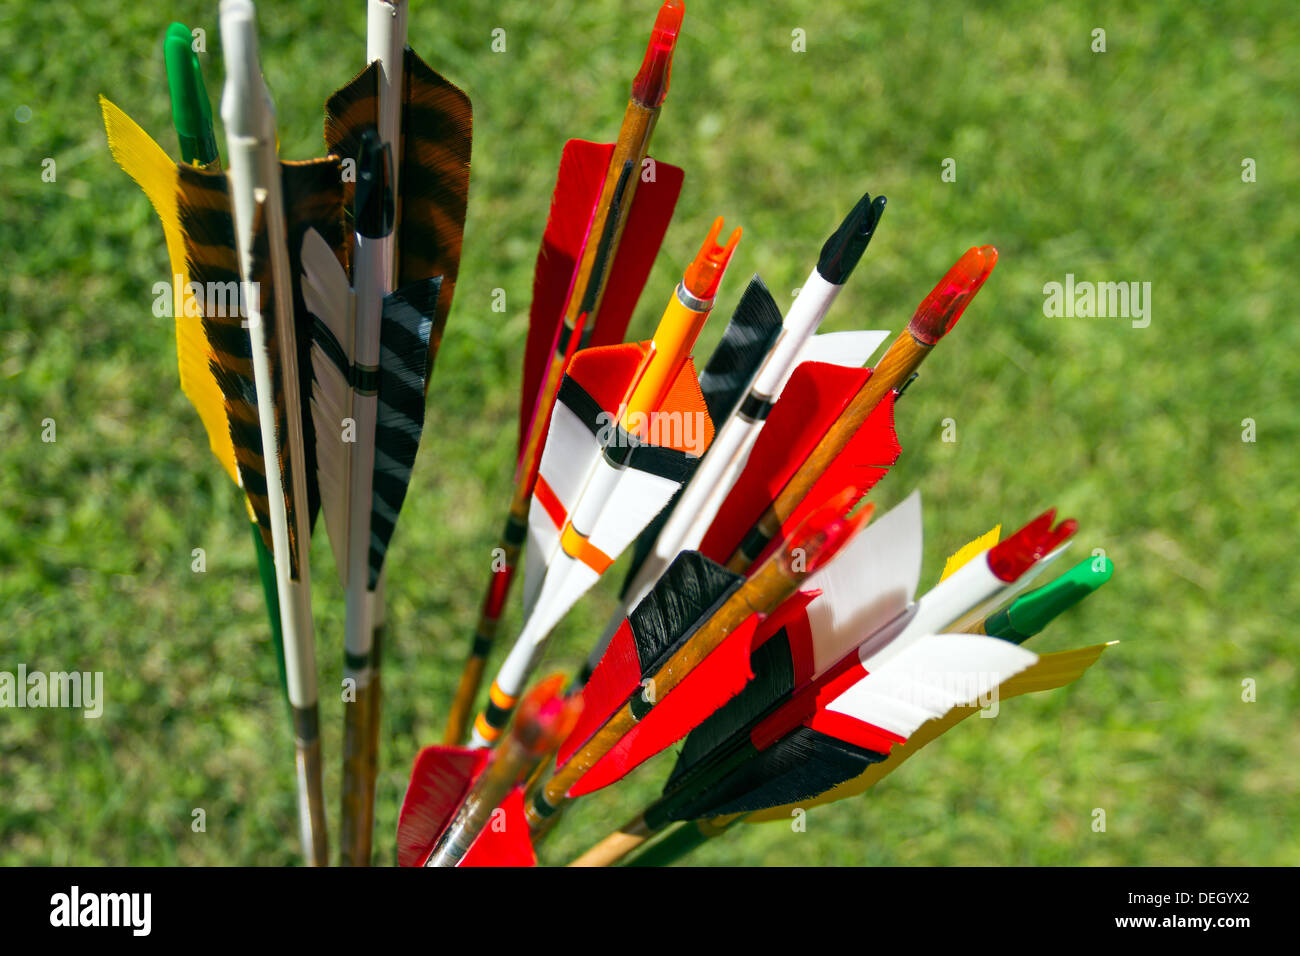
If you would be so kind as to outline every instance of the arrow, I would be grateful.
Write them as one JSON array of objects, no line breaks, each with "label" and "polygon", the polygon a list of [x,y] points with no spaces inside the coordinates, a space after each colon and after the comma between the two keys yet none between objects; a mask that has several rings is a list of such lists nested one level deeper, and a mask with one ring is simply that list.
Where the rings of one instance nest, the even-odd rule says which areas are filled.
[{"label": "arrow", "polygon": [[365,134],[355,195],[354,286],[349,289],[347,276],[324,239],[312,230],[303,237],[302,252],[304,301],[314,317],[312,414],[317,437],[317,464],[323,510],[348,608],[345,632],[345,675],[356,692],[345,708],[342,843],[344,864],[363,865],[369,861],[373,791],[369,785],[372,735],[369,719],[373,711],[372,626],[370,612],[379,602],[376,594],[391,536],[406,493],[423,426],[429,340],[439,298],[441,277],[424,280],[388,294],[381,294],[384,241],[392,232],[392,200],[387,173],[389,152],[372,132]]},{"label": "arrow", "polygon": [[[442,866],[531,865],[536,864],[523,815],[522,791],[518,786],[571,729],[581,709],[581,700],[563,694],[564,674],[555,674],[539,683],[522,701],[511,733],[497,750],[427,746],[417,757],[398,825],[399,866]],[[489,825],[500,808],[502,825]]]},{"label": "arrow", "polygon": [[[372,288],[371,307],[393,289],[413,290],[417,298],[430,290],[426,283],[438,276],[437,300],[426,339],[422,376],[425,392],[452,302],[459,265],[467,206],[472,137],[472,105],[464,92],[431,68],[407,44],[407,9],[405,0],[369,0],[367,19],[367,67],[326,103],[325,139],[327,150],[360,167],[365,135],[377,135],[394,157],[388,174],[394,204],[392,229],[374,239],[373,255],[353,264],[354,286]],[[345,808],[342,862],[361,866],[369,863],[381,696],[380,668],[383,627],[383,555],[397,511],[378,507],[370,514],[381,542],[380,552],[368,560],[380,565],[380,576],[363,595],[349,602],[347,653],[359,673],[369,673],[367,703],[349,706],[351,737],[345,740]],[[386,480],[375,477],[399,506],[408,477],[396,473]],[[354,504],[364,514],[370,505],[363,488]],[[352,234],[348,237],[347,259],[355,259]]]},{"label": "arrow", "polygon": [[[169,25],[164,42],[164,52],[173,119],[183,162],[215,170],[221,169],[210,104],[190,29],[182,23],[174,22]],[[176,308],[178,353],[182,374],[182,389],[195,405],[205,423],[222,424],[219,440],[209,431],[210,445],[238,487],[240,483],[234,464],[228,424],[221,408],[221,393],[210,371],[206,343],[197,324],[181,321],[182,309]],[[282,689],[286,687],[284,656],[273,558],[258,528],[256,520],[250,516],[250,524]],[[175,223],[175,170],[159,149],[156,154],[167,163],[156,167],[167,180],[168,221]],[[183,254],[179,262],[173,261],[173,276],[186,276]],[[179,244],[179,224],[173,227]]]},{"label": "arrow", "polygon": [[[678,553],[697,548],[737,480],[772,409],[797,366],[814,360],[851,367],[863,364],[888,335],[883,332],[855,332],[813,336],[872,239],[885,207],[886,199],[865,194],[823,246],[819,259],[785,318],[778,341],[762,363],[748,392],[714,419],[719,431],[698,469],[680,495],[645,534],[658,536],[639,550],[623,587],[620,606],[612,615],[605,634],[589,656],[587,677],[626,615],[648,591]],[[765,304],[775,311],[776,306],[769,296]]]},{"label": "arrow", "polygon": [[543,654],[551,629],[677,491],[693,463],[712,440],[712,427],[689,356],[741,234],[736,228],[724,246],[716,243],[724,221],[719,217],[674,293],[650,342],[588,349],[575,356],[558,396],[529,514],[529,538],[525,588],[525,625],[490,689],[491,706],[476,721],[473,739],[478,746],[490,744],[502,732],[515,700]]},{"label": "arrow", "polygon": [[[323,227],[338,211],[329,191],[338,181],[338,165],[331,160],[299,166],[303,173],[282,182],[272,105],[259,67],[253,5],[247,0],[222,0],[220,21],[227,74],[221,109],[230,148],[229,192],[223,179],[183,166],[180,183],[182,224],[194,250],[210,246],[227,270],[226,254],[234,247],[246,313],[247,337],[242,336],[242,323],[227,316],[204,316],[204,327],[214,354],[214,372],[224,394],[243,483],[264,532],[269,528],[275,562],[289,696],[295,719],[303,845],[311,863],[324,866],[328,858],[321,782],[315,658],[307,546],[315,504],[312,462],[307,458],[300,389],[298,318],[287,234],[287,210],[318,209]],[[276,467],[264,467],[264,450],[273,452]],[[191,251],[190,263],[213,261]]]},{"label": "arrow", "polygon": [[682,182],[682,170],[647,158],[648,145],[668,88],[671,62],[685,9],[679,0],[667,0],[660,9],[641,68],[636,77],[616,145],[571,140],[566,144],[536,266],[521,395],[519,459],[508,516],[497,547],[504,560],[496,562],[469,653],[453,703],[444,739],[449,744],[459,743],[464,736],[528,528],[529,505],[557,395],[567,366],[577,348],[620,343],[673,213]]},{"label": "arrow", "polygon": [[[405,45],[405,0],[369,0],[367,46],[369,65],[351,81],[331,95],[326,104],[325,141],[328,153],[359,163],[362,138],[367,131],[378,132],[381,143],[389,143],[394,159],[392,174],[395,226],[385,245],[391,247],[392,289],[439,275],[443,280],[429,346],[429,366],[433,365],[452,300],[459,266],[467,205],[472,141],[472,104],[465,93],[426,64],[411,48]],[[351,206],[350,188],[345,196]],[[400,88],[401,97],[391,95]]]},{"label": "arrow", "polygon": [[[856,646],[863,636],[890,622],[907,609],[920,571],[920,499],[916,493],[856,536],[819,570],[805,581],[799,593],[766,618],[736,630],[680,683],[672,697],[662,698],[655,687],[656,706],[596,764],[571,785],[570,796],[580,796],[614,783],[646,760],[682,739],[739,695],[751,699],[750,680],[762,680],[768,692],[777,684],[803,684],[820,675]],[[679,566],[689,558],[708,567],[717,579],[737,588],[742,578],[695,552],[683,552],[621,630],[585,688],[583,719],[556,755],[561,765],[662,664],[663,655],[646,661],[647,629],[663,617],[657,607],[681,603],[680,593],[709,593],[693,579],[681,583]],[[639,659],[645,662],[639,675],[628,666]]]},{"label": "arrow", "polygon": [[[880,521],[887,531],[858,548],[851,546],[828,569],[843,561],[841,582],[803,606],[776,612],[768,638],[750,660],[755,678],[744,691],[691,733],[660,800],[581,860],[586,864],[622,855],[675,820],[748,812],[818,795],[880,761],[927,720],[974,699],[1032,663],[1035,658],[1009,642],[942,633],[971,608],[1015,586],[1034,567],[1055,556],[1057,546],[1075,530],[1072,520],[1053,528],[1050,511],[1002,543],[984,551],[913,604],[909,601],[919,569],[920,501],[915,494]],[[854,573],[865,556],[875,564],[861,569],[886,572],[878,586],[862,586],[875,576]],[[809,612],[823,598],[819,622]],[[856,579],[857,590],[843,588]]]}]

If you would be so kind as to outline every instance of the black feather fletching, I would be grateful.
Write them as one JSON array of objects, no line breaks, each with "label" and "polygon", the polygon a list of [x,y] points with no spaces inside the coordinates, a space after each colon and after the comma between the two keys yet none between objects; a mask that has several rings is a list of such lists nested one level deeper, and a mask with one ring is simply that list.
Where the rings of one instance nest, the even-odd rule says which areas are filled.
[{"label": "black feather fletching", "polygon": [[735,410],[752,384],[760,367],[775,343],[782,329],[783,319],[781,312],[761,278],[755,273],[747,286],[720,340],[699,377],[699,382],[710,418],[716,423],[725,422]]},{"label": "black feather fletching", "polygon": [[667,782],[667,789],[677,789],[689,773],[725,747],[744,740],[744,736],[753,725],[777,706],[789,699],[794,689],[794,669],[786,633],[783,629],[752,651],[750,663],[753,678],[740,693],[711,715],[689,734]]},{"label": "black feather fletching", "polygon": [[435,277],[404,288],[385,297],[381,320],[379,381],[377,402],[369,574],[369,588],[375,588],[410,479],[424,424],[424,397],[429,371],[429,340],[439,297],[441,277]]},{"label": "black feather fletching", "polygon": [[628,616],[643,676],[655,672],[667,659],[744,581],[744,577],[729,570],[695,551],[681,553],[673,562],[656,585]]},{"label": "black feather fletching", "polygon": [[753,812],[813,798],[859,775],[869,766],[885,759],[885,755],[853,745],[805,727],[800,727],[767,749],[757,754],[725,779],[714,783],[697,794],[695,799],[680,806],[672,813],[670,819],[685,820],[728,814]]}]

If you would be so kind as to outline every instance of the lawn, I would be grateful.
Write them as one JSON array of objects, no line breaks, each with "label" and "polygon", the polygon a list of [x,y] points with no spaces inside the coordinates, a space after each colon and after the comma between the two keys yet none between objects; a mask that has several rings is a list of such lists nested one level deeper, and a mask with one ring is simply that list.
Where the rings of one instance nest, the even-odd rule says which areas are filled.
[{"label": "lawn", "polygon": [[[865,796],[812,811],[803,834],[779,823],[734,830],[691,857],[698,864],[1294,864],[1300,861],[1296,519],[1300,325],[1290,318],[1300,235],[1300,19],[1293,4],[969,4],[690,2],[653,154],[686,168],[684,194],[630,332],[647,335],[714,215],[746,229],[699,353],[707,355],[750,273],[759,272],[783,306],[806,276],[827,233],[864,190],[890,197],[876,240],[823,327],[900,329],[941,273],[971,244],[996,244],[1000,263],[976,301],[897,407],[903,458],[872,496],[884,508],[920,486],[925,500],[926,588],[950,551],[999,521],[1010,530],[1049,505],[1079,519],[1074,561],[1100,548],[1117,564],[1113,582],[1029,645],[1045,651],[1119,640],[1078,685],[1005,703],[997,720],[968,720]],[[161,231],[145,198],[109,157],[95,95],[107,94],[175,154],[160,42],[170,17],[207,30],[206,76],[215,103],[222,74],[215,2],[6,4],[0,18],[0,592],[0,669],[103,671],[106,702],[99,720],[66,710],[0,711],[0,864],[286,864],[298,862],[291,743],[243,511],[178,383],[172,319],[153,316],[153,285],[169,274]],[[614,139],[656,3],[411,2],[410,44],[474,99],[475,131],[470,207],[456,299],[430,391],[424,441],[389,557],[389,627],[375,859],[392,864],[397,815],[414,753],[440,738],[508,496],[533,264],[563,141]],[[364,3],[262,2],[262,64],[276,100],[283,157],[319,155],[323,103],[364,61]],[[331,825],[337,826],[344,602],[322,527],[311,550]],[[573,807],[541,850],[544,863],[565,862],[655,795],[672,761],[667,756]],[[1150,322],[1044,315],[1044,287],[1075,280],[1150,282]],[[574,668],[613,606],[621,565],[560,626],[553,665]],[[191,571],[193,548],[205,549],[206,572]],[[501,631],[519,625],[517,598]]]}]

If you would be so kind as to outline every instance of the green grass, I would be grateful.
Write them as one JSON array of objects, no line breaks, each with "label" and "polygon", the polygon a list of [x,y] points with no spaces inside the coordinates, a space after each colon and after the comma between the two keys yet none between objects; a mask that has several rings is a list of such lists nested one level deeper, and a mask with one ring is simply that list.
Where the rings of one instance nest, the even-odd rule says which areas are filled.
[{"label": "green grass", "polygon": [[[825,327],[899,329],[942,271],[970,244],[995,243],[1002,257],[984,291],[898,408],[903,459],[872,496],[882,507],[924,489],[927,587],[948,552],[997,521],[1012,527],[1052,504],[1081,520],[1075,556],[1103,547],[1118,567],[1112,584],[1035,641],[1042,650],[1121,640],[1077,686],[1008,702],[997,720],[969,720],[866,796],[812,812],[802,835],[780,824],[735,831],[692,857],[709,864],[1294,864],[1300,857],[1295,527],[1300,331],[1291,303],[1300,232],[1296,14],[1292,3],[1151,5],[1002,3],[977,5],[730,3],[725,12],[692,2],[654,152],[687,169],[686,190],[631,331],[647,335],[676,277],[717,213],[746,230],[721,299],[724,314],[757,270],[783,305],[806,275],[827,232],[865,188],[891,198],[879,235]],[[291,745],[242,511],[177,383],[172,320],[152,317],[152,285],[169,273],[161,233],[145,199],[108,156],[95,97],[106,93],[174,152],[160,46],[168,19],[155,4],[8,5],[0,21],[0,436],[0,670],[103,670],[108,701],[101,720],[49,709],[0,712],[0,863],[281,864],[297,862]],[[391,864],[396,817],[414,753],[439,738],[508,494],[517,392],[534,257],[563,140],[613,138],[655,5],[606,2],[474,4],[412,0],[410,42],[475,100],[474,173],[460,284],[432,387],[424,444],[390,557],[388,662],[376,858]],[[261,43],[286,158],[319,154],[322,102],[363,60],[362,3],[262,3]],[[330,812],[337,814],[343,603],[323,531],[312,550]],[[646,803],[668,770],[667,757],[574,807],[542,851],[548,863],[566,860]],[[1076,278],[1152,282],[1153,322],[1043,317],[1043,284]],[[611,608],[621,567],[562,624],[553,663],[572,668]],[[208,30],[207,78],[215,97],[221,76],[215,2],[170,2],[167,13]],[[493,28],[507,29],[507,53],[489,52]],[[1107,53],[1090,52],[1093,28],[1107,29]],[[1258,162],[1258,182],[1242,183],[1242,158]],[[194,547],[206,549],[207,573],[189,570]],[[958,442],[940,441],[943,419],[956,419]],[[57,182],[41,182],[43,158],[57,160]],[[806,30],[807,53],[791,52],[792,29]],[[945,157],[957,160],[957,182],[940,181]],[[40,441],[44,418],[56,420],[57,443]],[[1106,810],[1107,832],[1092,832],[1093,808]],[[191,810],[202,807],[207,832],[191,832]],[[1258,441],[1241,441],[1244,418],[1255,419]],[[496,288],[507,290],[507,312],[490,310]],[[1256,681],[1257,701],[1242,702],[1242,680]],[[720,334],[721,319],[701,339],[704,354]]]}]

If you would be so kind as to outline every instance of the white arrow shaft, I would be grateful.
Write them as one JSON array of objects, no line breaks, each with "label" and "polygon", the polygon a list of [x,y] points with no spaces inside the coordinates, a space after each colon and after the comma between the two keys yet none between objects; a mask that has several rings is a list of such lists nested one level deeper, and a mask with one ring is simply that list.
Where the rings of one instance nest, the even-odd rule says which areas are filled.
[{"label": "white arrow shaft", "polygon": [[[290,276],[273,109],[260,71],[252,4],[239,0],[222,2],[220,23],[227,74],[221,109],[227,132],[235,235],[243,278],[266,475],[283,636],[288,696],[294,708],[309,708],[317,704],[314,635],[311,606],[304,454]],[[273,400],[274,391],[258,294],[250,285],[254,217],[259,197],[263,203],[276,312],[276,330],[287,423],[284,446],[279,445]],[[292,463],[297,522],[298,578],[291,577],[288,520],[278,462],[285,457]]]}]

